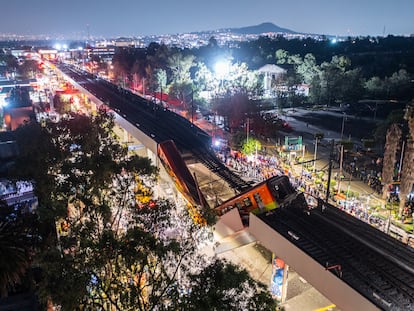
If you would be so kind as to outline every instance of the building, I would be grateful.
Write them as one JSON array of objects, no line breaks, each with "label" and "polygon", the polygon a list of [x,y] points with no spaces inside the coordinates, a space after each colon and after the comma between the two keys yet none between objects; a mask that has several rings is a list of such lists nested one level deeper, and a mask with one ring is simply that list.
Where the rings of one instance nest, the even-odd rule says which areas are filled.
[{"label": "building", "polygon": [[35,117],[31,99],[29,94],[31,87],[29,86],[24,86],[20,87],[18,86],[10,90],[9,94],[10,94],[2,108],[3,123],[6,130],[15,130],[18,126],[31,119]]},{"label": "building", "polygon": [[273,92],[272,87],[272,83],[278,79],[278,78],[287,73],[287,70],[282,68],[279,66],[272,64],[266,64],[257,70],[258,73],[264,76],[263,81],[264,94],[268,96],[271,96]]}]

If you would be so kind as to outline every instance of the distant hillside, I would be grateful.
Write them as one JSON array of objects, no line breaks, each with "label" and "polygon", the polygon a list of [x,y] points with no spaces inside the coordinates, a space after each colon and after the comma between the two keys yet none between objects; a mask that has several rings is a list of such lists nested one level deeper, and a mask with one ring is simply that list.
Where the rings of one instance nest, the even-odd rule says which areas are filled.
[{"label": "distant hillside", "polygon": [[267,23],[263,23],[258,25],[252,26],[243,27],[239,28],[235,28],[225,29],[226,31],[239,34],[259,34],[271,32],[278,33],[285,33],[296,34],[298,33],[292,30],[280,27],[272,23],[268,22]]}]

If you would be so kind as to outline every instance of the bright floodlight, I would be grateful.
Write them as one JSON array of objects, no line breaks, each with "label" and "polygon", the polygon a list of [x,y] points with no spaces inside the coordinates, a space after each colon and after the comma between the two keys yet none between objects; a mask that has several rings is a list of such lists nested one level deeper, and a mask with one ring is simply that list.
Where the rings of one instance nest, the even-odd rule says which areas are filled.
[{"label": "bright floodlight", "polygon": [[7,105],[7,101],[4,99],[6,98],[0,97],[0,107],[6,107]]},{"label": "bright floodlight", "polygon": [[224,76],[228,74],[229,70],[229,63],[224,61],[219,61],[221,62],[217,62],[214,67],[215,73],[219,76]]},{"label": "bright floodlight", "polygon": [[67,44],[63,44],[63,49],[67,50],[66,49],[68,48],[68,45]]}]

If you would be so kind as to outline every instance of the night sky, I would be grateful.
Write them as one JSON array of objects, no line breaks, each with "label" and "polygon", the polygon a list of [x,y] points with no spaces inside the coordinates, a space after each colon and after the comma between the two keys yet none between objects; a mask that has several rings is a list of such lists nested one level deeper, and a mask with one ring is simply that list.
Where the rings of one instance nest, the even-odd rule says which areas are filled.
[{"label": "night sky", "polygon": [[300,32],[335,35],[405,35],[414,33],[413,13],[414,9],[414,0],[299,0],[295,1],[279,0],[158,0],[154,1],[132,0],[1,0],[0,33],[10,33],[24,35],[34,35],[47,34],[53,36],[59,35],[83,37],[89,34],[93,38],[122,36],[172,34],[215,29],[256,25],[265,22],[271,22],[281,27]]}]

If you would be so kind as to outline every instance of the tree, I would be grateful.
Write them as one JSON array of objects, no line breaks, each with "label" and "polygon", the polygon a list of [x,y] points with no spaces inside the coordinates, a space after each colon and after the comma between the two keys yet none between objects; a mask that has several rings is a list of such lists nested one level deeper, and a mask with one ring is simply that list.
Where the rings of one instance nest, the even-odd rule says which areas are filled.
[{"label": "tree", "polygon": [[6,297],[9,291],[21,284],[30,267],[32,260],[32,256],[37,243],[37,231],[36,218],[34,214],[22,212],[22,207],[16,206],[8,206],[4,201],[0,201],[0,297]]},{"label": "tree", "polygon": [[176,98],[180,100],[183,105],[185,110],[187,110],[188,113],[189,111],[192,98],[193,87],[191,83],[187,82],[188,83],[174,83],[170,84],[169,89],[169,95]]},{"label": "tree", "polygon": [[122,48],[117,50],[113,57],[112,61],[114,78],[119,84],[124,85],[130,73],[134,63],[135,59],[135,58],[134,54],[132,50],[127,48]]},{"label": "tree", "polygon": [[284,107],[288,106],[290,107],[299,105],[303,99],[301,95],[297,93],[297,86],[302,83],[300,75],[294,70],[289,70],[284,74],[280,75],[277,80],[274,81],[275,85],[278,102],[279,106]]},{"label": "tree", "polygon": [[374,76],[367,80],[364,85],[365,89],[368,94],[369,97],[375,99],[385,98],[385,92],[386,94],[385,88],[384,81],[379,78],[380,77]]},{"label": "tree", "polygon": [[329,106],[333,103],[344,98],[344,94],[341,89],[345,79],[345,74],[346,70],[350,65],[350,61],[348,58],[341,56],[333,56],[330,63],[326,62],[323,62],[320,67],[319,75],[314,77],[312,84],[312,96],[314,100],[321,103],[325,103]]},{"label": "tree", "polygon": [[[43,222],[56,224],[57,239],[45,237],[42,250],[36,258],[42,270],[39,296],[44,301],[51,300],[65,310],[83,309],[88,310],[177,310],[187,298],[188,292],[194,297],[207,295],[192,281],[192,275],[199,275],[209,266],[207,259],[199,253],[198,249],[210,240],[211,232],[208,227],[194,224],[186,204],[175,205],[163,198],[150,198],[156,182],[157,172],[148,159],[141,158],[128,154],[126,148],[119,145],[113,131],[113,118],[100,109],[95,117],[74,115],[57,123],[47,123],[44,129],[33,126],[35,141],[47,140],[40,147],[43,154],[35,153],[30,160],[26,157],[30,150],[28,145],[22,155],[28,162],[37,163],[36,156],[44,160],[45,173],[33,168],[27,172],[37,183],[39,177],[45,177],[48,182],[38,189],[40,217]],[[244,271],[240,277],[233,300],[240,305],[247,302],[265,306],[271,298],[260,291],[256,294],[257,284],[249,280]],[[221,274],[233,272],[230,266],[223,263],[218,275],[223,288],[230,277]],[[237,290],[243,284],[247,295]],[[216,304],[225,304],[224,300]],[[228,288],[237,285],[233,283]]]},{"label": "tree", "polygon": [[167,64],[172,73],[171,80],[172,82],[169,87],[169,93],[173,96],[180,100],[184,104],[186,109],[189,110],[189,103],[192,97],[191,95],[193,91],[191,75],[190,70],[194,65],[195,56],[191,55],[185,55],[180,52],[176,52],[169,57]]},{"label": "tree", "polygon": [[11,73],[15,73],[19,66],[18,61],[14,56],[10,54],[6,54],[0,53],[0,64],[5,65],[7,70],[9,74]]},{"label": "tree", "polygon": [[240,93],[249,95],[249,97],[260,95],[263,93],[262,80],[260,80],[258,72],[249,71],[248,67],[246,63],[239,64],[232,64],[228,76],[224,81],[224,86],[228,93],[230,90],[230,94],[236,94]]},{"label": "tree", "polygon": [[156,83],[155,88],[160,90],[165,87],[166,87],[167,83],[167,74],[165,70],[156,68],[154,71],[154,79]]},{"label": "tree", "polygon": [[348,70],[344,72],[344,74],[341,85],[340,89],[340,93],[338,99],[344,102],[356,102],[363,97],[364,89],[364,85],[360,69],[351,69],[353,70]]},{"label": "tree", "polygon": [[214,36],[213,36],[209,38],[208,45],[210,47],[216,48],[218,47],[218,43]]},{"label": "tree", "polygon": [[392,76],[387,79],[389,86],[389,90],[388,94],[391,99],[399,99],[408,100],[412,99],[411,95],[412,83],[412,78],[405,69],[400,69],[399,71],[392,74]]},{"label": "tree", "polygon": [[414,171],[411,164],[414,163],[414,105],[408,105],[404,117],[408,124],[409,132],[405,149],[403,164],[401,175],[401,184],[399,196],[400,201],[399,210],[399,215],[401,216],[405,205],[407,200],[408,195],[412,189],[414,182]]},{"label": "tree", "polygon": [[256,153],[261,150],[261,142],[258,140],[254,138],[248,138],[250,139],[246,139],[242,147],[242,150],[243,154],[248,155],[252,155]]},{"label": "tree", "polygon": [[275,54],[276,62],[276,64],[284,64],[288,62],[288,58],[289,54],[286,50],[280,49],[278,49]]},{"label": "tree", "polygon": [[171,55],[168,59],[167,65],[170,69],[172,73],[172,78],[171,76],[172,83],[178,84],[178,85],[187,83],[191,82],[190,69],[195,65],[194,61],[196,56],[190,55],[185,55],[179,52],[178,52]]},{"label": "tree", "polygon": [[309,53],[305,55],[303,62],[297,65],[296,68],[297,73],[301,76],[304,83],[309,84],[311,83],[314,78],[314,77],[318,75],[320,70],[316,63],[316,60],[314,55]]},{"label": "tree", "polygon": [[244,124],[246,119],[246,115],[250,116],[253,114],[257,113],[256,106],[254,101],[250,100],[247,94],[241,93],[237,93],[232,95],[229,94],[222,97],[218,97],[214,98],[211,102],[212,110],[217,112],[220,115],[224,117],[226,123],[225,125],[229,127],[231,132],[232,131],[239,128]]},{"label": "tree", "polygon": [[384,185],[382,198],[385,199],[387,198],[388,187],[394,180],[394,175],[396,160],[397,153],[400,148],[400,141],[402,136],[402,132],[398,124],[393,123],[387,132],[384,156],[382,174],[382,181]]},{"label": "tree", "polygon": [[390,112],[387,116],[386,120],[378,124],[376,129],[375,129],[373,134],[374,138],[375,141],[382,145],[384,144],[388,129],[390,128],[392,124],[401,124],[404,120],[404,111],[402,110],[397,109]]},{"label": "tree", "polygon": [[18,68],[18,72],[21,77],[25,79],[31,79],[35,78],[36,73],[40,71],[38,61],[34,60],[25,60]]},{"label": "tree", "polygon": [[216,87],[214,84],[214,78],[213,74],[208,68],[205,64],[204,62],[198,62],[197,65],[197,71],[195,72],[194,83],[198,90],[203,91],[211,91],[215,89]]},{"label": "tree", "polygon": [[[206,268],[199,273],[190,275],[190,286],[192,290],[187,297],[185,296],[181,305],[181,310],[192,311],[198,310],[202,311],[227,310],[275,310],[277,306],[276,302],[266,293],[266,287],[262,284],[258,284],[252,280],[250,276],[243,270],[231,264],[216,260],[208,265]],[[239,297],[243,297],[242,301]]]},{"label": "tree", "polygon": [[71,105],[70,99],[59,94],[55,94],[53,98],[53,106],[55,111],[59,114],[64,114],[70,112],[72,108]]},{"label": "tree", "polygon": [[134,87],[140,89],[144,94],[147,89],[151,92],[154,92],[167,85],[167,59],[170,52],[167,46],[152,42],[146,49],[135,49],[133,54],[134,62],[131,68],[131,72],[133,76]]}]

